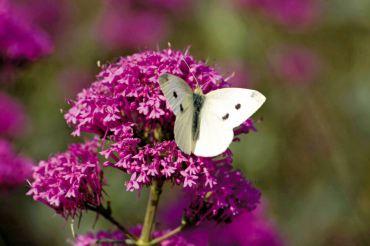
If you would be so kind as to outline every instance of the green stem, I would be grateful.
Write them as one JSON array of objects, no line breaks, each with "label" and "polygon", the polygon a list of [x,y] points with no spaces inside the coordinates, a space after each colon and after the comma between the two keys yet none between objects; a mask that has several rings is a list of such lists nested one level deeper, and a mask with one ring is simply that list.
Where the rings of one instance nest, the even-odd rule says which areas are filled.
[{"label": "green stem", "polygon": [[137,239],[137,237],[129,232],[127,229],[112,217],[110,209],[105,208],[101,205],[98,207],[92,206],[88,204],[86,204],[86,209],[93,211],[101,215],[106,219],[116,226],[119,229],[130,239],[134,240],[135,242]]},{"label": "green stem", "polygon": [[150,188],[150,192],[147,207],[142,231],[139,240],[137,241],[137,245],[149,245],[151,238],[151,234],[153,230],[155,221],[155,218],[158,206],[160,195],[162,191],[161,188],[162,185],[157,182],[159,181],[154,180]]},{"label": "green stem", "polygon": [[183,231],[183,230],[186,226],[187,225],[183,224],[181,225],[176,228],[172,230],[166,234],[160,237],[153,239],[155,240],[150,241],[150,244],[148,245],[156,245],[165,240],[173,236],[182,231]]}]

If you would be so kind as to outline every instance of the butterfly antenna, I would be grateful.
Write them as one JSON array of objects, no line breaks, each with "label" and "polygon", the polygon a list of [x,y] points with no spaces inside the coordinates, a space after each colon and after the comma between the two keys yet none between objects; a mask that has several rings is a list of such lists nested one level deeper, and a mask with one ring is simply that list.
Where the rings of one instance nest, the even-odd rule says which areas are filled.
[{"label": "butterfly antenna", "polygon": [[197,87],[200,88],[201,88],[200,84],[197,79],[193,72],[191,71],[190,67],[184,58],[183,56],[182,59],[188,68],[193,77],[197,84]]}]

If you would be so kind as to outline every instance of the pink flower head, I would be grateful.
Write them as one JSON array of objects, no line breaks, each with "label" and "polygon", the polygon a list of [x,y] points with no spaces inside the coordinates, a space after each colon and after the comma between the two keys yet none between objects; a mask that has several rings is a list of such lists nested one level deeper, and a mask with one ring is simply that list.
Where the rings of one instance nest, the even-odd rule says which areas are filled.
[{"label": "pink flower head", "polygon": [[312,82],[317,76],[319,71],[320,61],[318,56],[311,50],[306,48],[296,47],[292,47],[290,48],[283,48],[277,51],[272,54],[271,59],[272,67],[276,75],[280,78],[289,82],[296,83],[303,83]]},{"label": "pink flower head", "polygon": [[[197,190],[198,194],[194,206],[205,206],[210,209],[207,219],[214,219],[218,221],[225,221],[245,210],[253,210],[258,202],[259,198],[259,192],[237,172],[231,170],[232,157],[230,151],[225,152],[223,156],[213,159],[184,154],[177,146],[174,140],[173,129],[175,117],[160,89],[158,79],[161,74],[168,73],[176,75],[188,82],[193,89],[196,85],[195,76],[205,92],[224,87],[228,85],[216,71],[202,62],[198,62],[186,53],[167,49],[159,52],[147,51],[119,59],[116,63],[104,66],[92,85],[78,94],[76,101],[71,102],[72,107],[65,115],[66,122],[74,129],[73,134],[79,135],[83,132],[95,133],[107,141],[108,145],[101,153],[106,159],[104,166],[111,166],[117,168],[130,175],[130,179],[126,183],[127,190],[134,191],[151,184],[152,180],[167,180],[188,189]],[[254,129],[252,121],[248,120],[237,129],[235,133],[246,133]],[[203,201],[209,192],[214,192],[206,205]],[[190,71],[184,60],[190,67]]]},{"label": "pink flower head", "polygon": [[66,217],[75,215],[88,204],[92,206],[97,206],[101,203],[102,189],[102,175],[97,154],[98,140],[94,139],[90,141],[82,144],[71,144],[66,152],[55,155],[51,157],[46,161],[41,161],[38,166],[34,168],[33,179],[31,188],[27,194],[32,196],[34,200],[40,201],[54,209],[58,213]]},{"label": "pink flower head", "polygon": [[6,0],[2,0],[0,4],[0,56],[4,58],[7,61],[22,61],[35,60],[43,56],[48,54],[52,51],[53,47],[48,35],[36,25],[26,20],[23,15],[14,10]]},{"label": "pink flower head", "polygon": [[[120,241],[119,245],[129,245],[123,242],[126,238],[122,232],[117,230],[112,232],[106,231],[101,231],[97,233],[89,233],[82,235],[78,235],[76,239],[72,244],[75,246],[91,246],[95,245],[100,240],[109,240]],[[163,241],[157,245],[164,246],[195,246],[195,244],[188,242],[182,237],[178,235],[175,235]],[[130,230],[133,235],[139,236],[140,232],[141,232],[142,226],[137,226]],[[155,238],[159,237],[167,233],[169,231],[166,230],[162,231],[156,231],[152,233],[152,237]],[[117,245],[117,243],[99,243],[99,245],[106,246],[110,246]]]},{"label": "pink flower head", "polygon": [[202,62],[198,62],[186,53],[168,49],[158,52],[147,51],[120,59],[117,63],[105,66],[98,76],[98,80],[87,89],[78,94],[77,100],[71,103],[72,107],[65,115],[66,122],[74,129],[73,135],[78,135],[82,132],[90,132],[95,133],[110,140],[110,146],[101,153],[107,158],[114,161],[107,161],[104,165],[117,167],[130,174],[131,178],[127,185],[128,190],[138,189],[151,183],[151,179],[156,178],[167,179],[176,184],[182,184],[186,187],[190,187],[201,180],[207,165],[212,165],[212,161],[183,154],[177,147],[173,139],[173,126],[175,117],[159,87],[158,78],[162,73],[170,73],[182,77],[194,88],[196,82],[183,60],[184,58],[206,92],[228,85],[217,72]]},{"label": "pink flower head", "polygon": [[0,93],[0,135],[8,135],[12,136],[17,135],[24,131],[25,124],[26,120],[26,116],[22,105],[14,99],[5,94]]},{"label": "pink flower head", "polygon": [[17,155],[12,148],[10,143],[6,140],[0,138],[0,189],[2,190],[7,189],[14,188],[23,184],[25,184],[27,178],[30,178],[32,174],[33,161],[31,159]]},{"label": "pink flower head", "polygon": [[[232,161],[231,152],[228,151],[226,158],[222,160],[219,160],[213,168],[214,169],[208,168],[209,176],[210,181],[205,181],[204,186],[200,185],[192,192],[192,196],[190,206],[185,209],[185,217],[189,224],[198,224],[201,222],[208,220],[213,220],[219,223],[224,222],[228,223],[236,216],[246,211],[253,211],[259,203],[261,194],[256,188],[252,186],[251,182],[244,178],[240,171],[233,170],[231,165]],[[212,182],[212,185],[207,185],[207,182]]]}]

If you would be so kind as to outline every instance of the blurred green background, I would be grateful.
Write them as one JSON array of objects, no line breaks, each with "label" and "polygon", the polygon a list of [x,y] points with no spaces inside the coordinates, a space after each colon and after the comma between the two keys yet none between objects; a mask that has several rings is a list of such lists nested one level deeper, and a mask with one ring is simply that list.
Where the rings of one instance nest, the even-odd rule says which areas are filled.
[{"label": "blurred green background", "polygon": [[[104,63],[147,48],[166,48],[169,40],[173,48],[183,50],[190,45],[190,53],[198,59],[203,59],[227,76],[235,72],[234,80],[236,85],[256,89],[266,95],[267,101],[255,116],[257,132],[242,136],[241,142],[232,144],[235,156],[235,164],[261,191],[270,216],[275,221],[287,245],[370,245],[370,13],[370,5],[368,0],[345,1],[333,0],[314,2],[316,7],[314,19],[307,25],[295,26],[277,21],[266,12],[243,6],[231,1],[193,1],[190,8],[178,13],[169,10],[165,15],[169,28],[167,34],[155,43],[132,47],[107,48],[97,41],[96,28],[104,12],[104,2],[95,0],[80,0],[73,2],[64,2],[70,11],[62,29],[55,40],[55,51],[50,56],[17,70],[15,82],[3,86],[6,91],[23,102],[30,120],[27,134],[14,140],[16,149],[38,161],[46,158],[53,153],[65,150],[68,143],[78,141],[71,136],[60,109],[68,109],[65,98],[73,98],[80,89],[87,86],[98,72],[97,61]],[[29,240],[35,245],[66,245],[66,238],[71,238],[70,221],[66,222],[47,207],[25,196],[26,188],[1,195],[2,223],[2,232],[13,236],[14,245]],[[109,185],[107,189],[112,201],[114,214],[126,223],[133,225],[142,222],[147,193],[129,193],[124,190],[124,179],[121,174],[108,169]],[[293,74],[281,72],[284,61],[284,53],[293,50],[303,54],[293,66]],[[79,233],[90,231],[95,219],[95,215],[89,214],[83,217],[79,229],[75,224],[75,230]],[[111,228],[104,220],[98,220],[94,230]],[[172,197],[164,192],[163,204]]]}]

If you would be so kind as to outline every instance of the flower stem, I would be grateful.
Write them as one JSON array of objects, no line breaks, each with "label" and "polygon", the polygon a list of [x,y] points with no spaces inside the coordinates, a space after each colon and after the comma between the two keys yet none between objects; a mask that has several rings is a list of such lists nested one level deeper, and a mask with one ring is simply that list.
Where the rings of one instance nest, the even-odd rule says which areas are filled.
[{"label": "flower stem", "polygon": [[137,245],[149,245],[149,243],[151,239],[151,234],[153,230],[155,221],[155,218],[158,206],[159,200],[160,195],[162,191],[162,184],[161,184],[156,180],[154,180],[150,188],[150,192],[147,207],[142,230],[141,235],[138,241],[137,240]]},{"label": "flower stem", "polygon": [[86,209],[93,211],[101,215],[106,219],[116,226],[119,229],[130,239],[134,240],[135,242],[137,239],[137,237],[129,232],[126,228],[112,217],[110,209],[105,208],[101,205],[97,207],[87,204],[85,205]]},{"label": "flower stem", "polygon": [[183,230],[186,226],[186,224],[182,224],[176,228],[172,230],[166,234],[160,237],[156,238],[151,241],[150,240],[150,245],[156,245],[161,242],[173,236],[182,231],[183,231]]}]

